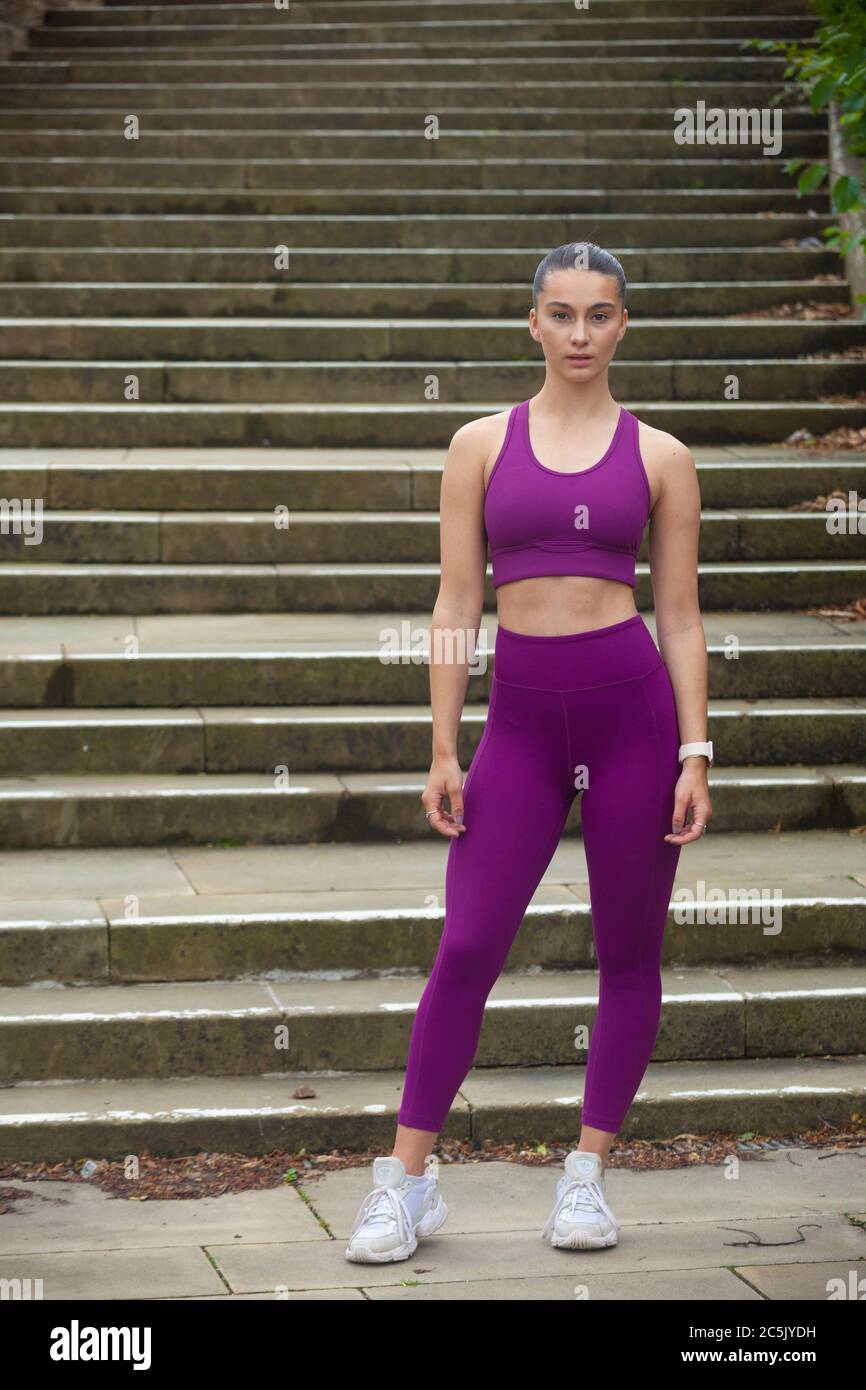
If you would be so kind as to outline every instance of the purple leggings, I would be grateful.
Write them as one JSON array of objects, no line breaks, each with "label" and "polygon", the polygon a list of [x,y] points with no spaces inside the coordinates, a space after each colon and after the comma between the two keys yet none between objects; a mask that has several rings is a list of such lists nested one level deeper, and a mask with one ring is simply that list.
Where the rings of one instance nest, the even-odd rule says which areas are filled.
[{"label": "purple leggings", "polygon": [[671,831],[675,786],[680,773],[677,713],[669,673],[641,614],[609,626],[564,636],[530,636],[498,626],[487,721],[463,784],[465,832],[449,843],[445,885],[445,918],[438,953],[415,1016],[398,1124],[438,1133],[475,1058],[487,997],[502,970],[525,911],[557,847],[574,797],[581,793],[581,823],[588,870],[594,942],[599,968],[599,999],[588,1052],[581,1119],[584,1124],[615,1134],[620,1129],[651,1058],[661,1014],[661,945],[680,848],[662,838]]}]

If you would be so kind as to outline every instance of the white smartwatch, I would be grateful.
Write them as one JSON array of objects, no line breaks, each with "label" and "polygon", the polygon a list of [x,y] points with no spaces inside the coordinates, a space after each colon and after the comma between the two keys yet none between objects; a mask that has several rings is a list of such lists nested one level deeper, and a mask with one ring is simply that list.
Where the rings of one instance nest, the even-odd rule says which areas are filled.
[{"label": "white smartwatch", "polygon": [[711,741],[705,742],[693,742],[681,744],[678,753],[678,758],[681,763],[685,757],[692,755],[705,755],[708,760],[708,766],[713,766],[713,745]]}]

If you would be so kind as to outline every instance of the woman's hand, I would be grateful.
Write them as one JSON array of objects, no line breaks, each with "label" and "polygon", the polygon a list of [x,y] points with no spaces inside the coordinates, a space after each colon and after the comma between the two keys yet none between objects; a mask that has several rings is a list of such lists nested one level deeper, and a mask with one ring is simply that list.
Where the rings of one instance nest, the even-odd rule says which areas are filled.
[{"label": "woman's hand", "polygon": [[[712,817],[712,808],[709,795],[706,758],[695,756],[684,759],[681,773],[676,785],[674,810],[672,820],[672,832],[664,836],[665,841],[680,846],[701,838]],[[686,824],[689,811],[692,820]]]},{"label": "woman's hand", "polygon": [[[462,788],[463,780],[457,757],[434,757],[425,789],[420,798],[427,812],[437,812],[428,817],[428,824],[447,837],[454,838],[465,832],[466,826],[462,824],[463,810]],[[451,811],[445,811],[443,802],[447,794]]]}]

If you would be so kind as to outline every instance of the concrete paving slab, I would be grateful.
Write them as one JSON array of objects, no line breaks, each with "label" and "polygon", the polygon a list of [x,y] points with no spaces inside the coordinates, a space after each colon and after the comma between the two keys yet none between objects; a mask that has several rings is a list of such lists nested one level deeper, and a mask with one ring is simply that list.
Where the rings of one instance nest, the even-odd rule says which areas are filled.
[{"label": "concrete paving slab", "polygon": [[[267,448],[222,448],[206,449],[184,448],[132,448],[124,452],[123,461],[127,466],[230,467],[262,466],[264,461],[278,468],[297,467],[308,469],[334,466],[364,468],[374,465],[378,468],[390,467],[404,471],[413,464],[441,461],[442,451],[433,449],[365,448]],[[91,458],[102,460],[102,451],[80,450]],[[115,451],[107,450],[105,462],[114,462]],[[58,457],[58,451],[41,450],[48,457]],[[345,322],[355,325],[359,321],[354,318]],[[231,322],[244,323],[243,318]]]},{"label": "concrete paving slab", "polygon": [[829,1299],[859,1301],[863,1299],[866,1286],[866,1267],[862,1253],[857,1259],[789,1263],[776,1265],[752,1265],[738,1266],[736,1273],[750,1284],[763,1298],[781,1301],[825,1301]]},{"label": "concrete paving slab", "polygon": [[[866,1238],[842,1216],[831,1215],[812,1222],[802,1243],[793,1218],[750,1218],[749,1232],[721,1230],[714,1222],[670,1226],[666,1223],[621,1226],[619,1245],[595,1251],[556,1250],[538,1237],[555,1199],[555,1193],[538,1214],[537,1230],[497,1231],[462,1235],[448,1234],[448,1226],[422,1243],[411,1260],[373,1269],[365,1267],[364,1287],[375,1288],[402,1283],[407,1278],[417,1279],[422,1285],[483,1279],[541,1277],[557,1270],[557,1263],[568,1259],[574,1278],[582,1282],[598,1274],[641,1273],[648,1285],[657,1271],[678,1271],[682,1280],[679,1297],[688,1297],[690,1271],[729,1267],[737,1263],[739,1240],[750,1249],[750,1264],[791,1263],[791,1243],[800,1248],[803,1262],[838,1260],[860,1261],[866,1256]],[[237,1292],[261,1291],[279,1284],[305,1288],[357,1285],[357,1275],[344,1257],[343,1241],[325,1244],[274,1244],[207,1247],[228,1285]],[[761,1258],[756,1260],[750,1237],[752,1231],[760,1244]]]},{"label": "concrete paving slab", "polygon": [[[371,1301],[657,1301],[723,1302],[744,1301],[761,1301],[761,1296],[737,1277],[737,1271],[700,1269],[685,1271],[655,1271],[650,1279],[644,1274],[601,1275],[597,1273],[558,1275],[537,1278],[485,1279],[450,1283],[408,1282],[405,1286],[365,1287],[364,1294]],[[575,1252],[551,1251],[567,1256]]]},{"label": "concrete paving slab", "polygon": [[33,467],[43,467],[60,463],[73,466],[98,462],[105,466],[117,466],[132,452],[123,448],[55,448],[20,447],[0,449],[0,469],[24,466]]},{"label": "concrete paving slab", "polygon": [[[791,1148],[765,1152],[755,1159],[661,1170],[608,1169],[606,1194],[620,1224],[620,1244],[608,1250],[586,1252],[554,1250],[537,1236],[552,1206],[561,1164],[541,1166],[501,1162],[439,1163],[439,1180],[450,1210],[447,1226],[423,1242],[410,1260],[380,1267],[359,1266],[344,1259],[345,1239],[372,1180],[369,1165],[308,1178],[297,1192],[285,1187],[191,1200],[136,1202],[113,1198],[87,1183],[12,1180],[10,1187],[27,1192],[0,1221],[5,1249],[0,1261],[0,1277],[44,1280],[44,1298],[266,1299],[421,1298],[620,1300],[825,1300],[861,1277],[866,1257],[866,1232],[854,1219],[862,1189],[861,1162],[856,1150]],[[738,1263],[739,1251],[749,1251],[748,1263]]]},{"label": "concrete paving slab", "polygon": [[169,849],[131,847],[119,849],[44,849],[0,852],[0,904],[16,904],[20,901],[62,899],[92,895],[126,899],[129,894],[146,893],[192,896],[195,891]]},{"label": "concrete paving slab", "polygon": [[108,726],[124,725],[160,728],[166,725],[188,729],[201,733],[204,722],[203,712],[193,707],[169,707],[149,706],[145,708],[85,708],[7,709],[0,712],[0,723],[5,728],[30,729],[41,728],[51,730],[64,727],[76,730],[91,728],[98,731]]},{"label": "concrete paving slab", "polygon": [[[254,892],[189,896],[140,896],[137,921],[169,922],[173,919],[194,920],[204,918],[233,922],[239,925],[254,921],[269,921],[290,917],[308,917],[311,913],[326,919],[337,915],[359,921],[368,916],[404,915],[416,918],[427,913],[441,919],[444,912],[442,885],[431,882],[418,887],[367,889],[306,889],[293,893]],[[529,907],[559,907],[564,903],[577,906],[583,902],[579,894],[555,885],[540,884]],[[125,912],[124,899],[103,899],[99,904],[110,920],[122,920]],[[3,906],[0,902],[0,919],[2,923]],[[852,897],[857,889],[851,884]]]},{"label": "concrete paving slab", "polygon": [[[733,1222],[765,1218],[808,1218],[845,1213],[862,1198],[862,1157],[851,1149],[837,1150],[831,1144],[815,1150],[793,1146],[746,1157],[733,1156],[718,1167],[702,1164],[674,1169],[648,1170],[608,1167],[605,1193],[619,1222],[632,1229],[659,1222],[670,1227],[705,1222]],[[533,1230],[542,1224],[555,1199],[556,1181],[562,1173],[562,1164],[544,1165],[503,1162],[448,1162],[437,1160],[438,1182],[450,1211],[446,1230],[453,1234]],[[370,1166],[326,1174],[302,1184],[315,1210],[335,1236],[347,1239],[358,1207],[373,1183]],[[863,1255],[866,1259],[866,1232],[863,1233]]]},{"label": "concrete paving slab", "polygon": [[193,1293],[213,1294],[226,1287],[202,1249],[169,1246],[156,1249],[136,1250],[133,1257],[126,1249],[92,1250],[79,1248],[73,1251],[41,1254],[0,1255],[0,1279],[43,1280],[42,1295],[46,1300],[123,1300]]},{"label": "concrete paving slab", "polygon": [[7,653],[22,649],[21,643],[27,642],[29,650],[45,650],[49,655],[60,648],[60,643],[68,651],[81,644],[97,650],[114,650],[121,646],[135,630],[139,620],[132,615],[100,616],[70,614],[61,616],[0,617],[0,652]]},{"label": "concrete paving slab", "polygon": [[[276,792],[273,773],[153,774],[120,773],[114,776],[103,774],[86,775],[78,774],[58,775],[40,774],[29,777],[12,776],[0,779],[0,791],[7,794],[20,793],[53,801],[68,796],[95,798],[109,794],[119,799],[125,796],[136,798],[148,793],[155,795],[181,793],[194,786],[202,792],[270,793]],[[307,791],[339,793],[342,781],[332,774],[305,773],[296,775],[287,787],[279,789],[288,793]],[[378,774],[366,774],[375,784],[379,783]]]},{"label": "concrete paving slab", "polygon": [[[448,841],[438,835],[426,841],[267,846],[98,849],[0,851],[0,904],[96,899],[113,910],[131,894],[139,896],[139,911],[161,910],[155,899],[167,898],[166,910],[174,912],[177,898],[190,899],[189,910],[209,899],[215,911],[234,910],[232,900],[263,904],[261,910],[333,910],[390,907],[422,908],[433,894],[443,904]],[[800,832],[710,835],[682,849],[675,884],[703,891],[714,887],[778,885],[786,895],[860,897],[866,884],[866,871],[857,872],[863,853],[861,838],[843,829]],[[532,900],[534,904],[588,900],[588,878],[582,840],[574,839],[559,844]]]},{"label": "concrete paving slab", "polygon": [[4,1180],[2,1184],[28,1194],[9,1203],[9,1210],[0,1220],[0,1237],[5,1255],[61,1252],[81,1248],[83,1239],[88,1250],[161,1249],[167,1245],[199,1247],[210,1242],[267,1241],[278,1231],[280,1240],[316,1241],[330,1239],[310,1206],[302,1199],[294,1183],[265,1190],[254,1190],[195,1199],[163,1200],[150,1198],[145,1202],[134,1200],[135,1179],[129,1180],[129,1199],[118,1198],[87,1182]]},{"label": "concrete paving slab", "polygon": [[236,982],[183,981],[163,984],[141,984],[134,987],[119,985],[34,988],[0,988],[0,1016],[6,1023],[27,1022],[118,1020],[173,1018],[223,1018],[227,1012],[236,1017],[279,1017],[280,1006],[275,999],[272,987],[267,984]]},{"label": "concrete paving slab", "polygon": [[715,974],[746,999],[759,995],[790,999],[807,996],[814,999],[824,996],[828,999],[845,993],[852,997],[861,997],[866,1005],[866,969],[853,966],[838,967],[829,963],[818,967],[802,966],[793,971],[780,971],[778,967],[757,965],[748,969],[718,966]]},{"label": "concrete paving slab", "polygon": [[[132,630],[138,634],[143,647],[150,651],[191,651],[200,648],[250,649],[281,643],[320,646],[379,646],[381,629],[393,629],[395,624],[413,634],[430,630],[431,612],[423,609],[401,613],[398,623],[392,610],[351,613],[328,612],[214,613],[131,615],[0,616],[0,650],[14,650],[17,640],[35,644],[63,641],[68,651],[79,653],[106,648]],[[866,642],[866,622],[841,623],[801,612],[729,610],[708,610],[702,616],[708,643],[722,644],[733,632],[742,642],[779,645],[835,641],[840,637],[860,643]],[[480,629],[495,641],[497,620],[495,612],[484,611]],[[642,616],[656,639],[655,614],[648,611]]]},{"label": "concrete paving slab", "polygon": [[[274,980],[268,994],[290,1013],[318,1008],[330,1012],[346,1009],[395,1012],[414,1009],[426,982],[426,975],[394,979],[379,977],[343,980],[339,984],[339,1006],[334,1004],[335,995],[334,982],[330,980],[306,979],[291,981]],[[594,1004],[598,996],[598,975],[594,969],[573,972],[507,973],[500,976],[490,991],[488,1007],[510,1009],[531,1004],[535,1010],[543,1005]],[[717,971],[699,969],[677,972],[666,969],[662,971],[663,993],[666,999],[688,1001],[698,999],[733,1005],[737,1010],[741,1003],[740,992]],[[0,1009],[13,992],[0,990]],[[167,990],[193,989],[188,985],[163,986]],[[767,984],[774,980],[778,987],[779,974],[767,977]],[[231,986],[221,984],[218,988],[228,990]]]},{"label": "concrete paving slab", "polygon": [[106,924],[106,913],[95,899],[48,899],[35,900],[17,899],[0,899],[0,928],[9,929],[24,925],[34,928],[49,927],[93,927],[104,928]]},{"label": "concrete paving slab", "polygon": [[350,1288],[319,1291],[288,1290],[284,1288],[272,1293],[210,1295],[198,1298],[170,1301],[209,1301],[216,1302],[239,1301],[264,1301],[273,1299],[297,1301],[368,1301],[363,1290]]},{"label": "concrete paving slab", "polygon": [[[187,1077],[103,1079],[57,1082],[19,1082],[2,1090],[0,1133],[8,1136],[30,1124],[41,1126],[42,1136],[62,1138],[63,1153],[80,1156],[91,1147],[98,1155],[114,1156],[113,1137],[119,1126],[128,1142],[140,1145],[144,1127],[152,1121],[169,1121],[172,1127],[171,1146],[166,1148],[167,1135],[162,1134],[160,1152],[178,1155],[198,1150],[202,1124],[214,1121],[220,1139],[209,1147],[230,1148],[234,1139],[248,1146],[250,1121],[265,1138],[244,1152],[262,1152],[299,1136],[293,1121],[323,1114],[335,1121],[335,1135],[347,1129],[347,1139],[357,1127],[357,1116],[365,1120],[364,1139],[372,1145],[391,1143],[404,1080],[402,1071],[350,1072],[330,1071]],[[458,1092],[443,1132],[452,1137],[464,1139],[469,1136],[470,1106]],[[278,1140],[265,1124],[271,1119],[286,1123]],[[67,1138],[67,1126],[88,1125],[86,1138],[77,1131]]]},{"label": "concrete paving slab", "polygon": [[373,847],[364,842],[289,846],[239,847],[217,852],[203,848],[176,849],[173,853],[178,866],[197,893],[236,893],[243,883],[255,883],[262,892],[351,890],[370,891],[385,882],[393,889],[416,888],[420,891],[438,885],[443,894],[448,841],[437,835],[435,841],[403,844],[379,842]]}]

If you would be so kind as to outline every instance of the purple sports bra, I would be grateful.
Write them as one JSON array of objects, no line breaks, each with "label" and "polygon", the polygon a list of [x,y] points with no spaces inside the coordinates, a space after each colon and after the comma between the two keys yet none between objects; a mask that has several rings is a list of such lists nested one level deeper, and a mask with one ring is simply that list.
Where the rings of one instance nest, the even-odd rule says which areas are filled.
[{"label": "purple sports bra", "polygon": [[540,464],[532,451],[528,425],[529,400],[511,408],[505,437],[488,482],[483,507],[483,519],[489,545],[493,587],[524,578],[558,575],[592,576],[636,585],[635,564],[651,506],[650,486],[639,449],[638,420],[623,406],[608,450],[597,463],[581,471],[562,473]]}]

